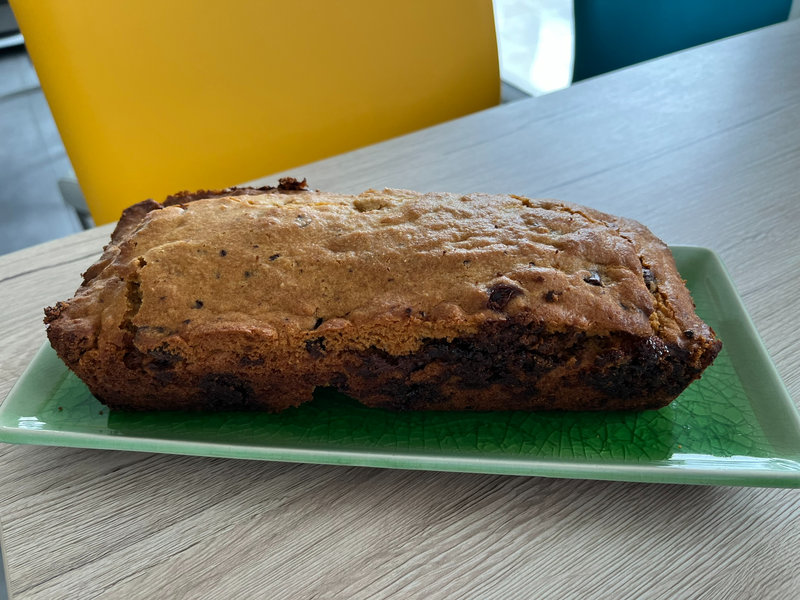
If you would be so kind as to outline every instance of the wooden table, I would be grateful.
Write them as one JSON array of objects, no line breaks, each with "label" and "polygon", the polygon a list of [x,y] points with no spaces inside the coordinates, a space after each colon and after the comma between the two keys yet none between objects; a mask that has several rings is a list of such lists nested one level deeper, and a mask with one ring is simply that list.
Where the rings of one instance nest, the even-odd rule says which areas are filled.
[{"label": "wooden table", "polygon": [[[0,445],[0,516],[14,598],[490,598],[793,598],[800,594],[800,492],[793,490],[618,483],[301,465],[47,447]],[[669,243],[711,246],[725,261],[794,401],[800,400],[800,348],[796,342],[800,287],[800,20],[698,48],[582,83],[558,93],[505,106],[294,171],[319,188],[349,192],[380,185],[428,190],[507,192],[564,199],[641,219]],[[80,273],[97,255],[110,230],[106,227],[0,257],[1,340],[0,397],[4,397],[44,339],[41,308],[72,295]]]}]

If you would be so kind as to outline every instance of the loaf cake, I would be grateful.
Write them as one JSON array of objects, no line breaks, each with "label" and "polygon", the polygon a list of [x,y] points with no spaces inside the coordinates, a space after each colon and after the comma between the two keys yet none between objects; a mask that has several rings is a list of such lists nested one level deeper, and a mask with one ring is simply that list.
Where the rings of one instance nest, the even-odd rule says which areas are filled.
[{"label": "loaf cake", "polygon": [[423,193],[397,189],[369,190],[355,196],[309,191],[304,182],[284,178],[278,188],[248,188],[178,194],[161,203],[149,199],[126,209],[99,261],[88,269],[74,297],[45,310],[48,336],[55,351],[101,401],[114,409],[155,410],[282,410],[309,401],[316,386],[333,387],[367,405],[395,410],[634,410],[659,408],[669,403],[712,362],[722,346],[709,326],[700,320],[668,248],[640,223],[568,203],[506,195]]}]

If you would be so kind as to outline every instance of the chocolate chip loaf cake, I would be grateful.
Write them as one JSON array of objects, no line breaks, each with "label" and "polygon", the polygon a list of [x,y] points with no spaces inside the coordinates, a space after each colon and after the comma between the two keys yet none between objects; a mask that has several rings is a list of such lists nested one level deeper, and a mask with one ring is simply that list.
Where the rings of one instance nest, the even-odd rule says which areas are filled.
[{"label": "chocolate chip loaf cake", "polygon": [[237,189],[171,196],[163,204],[149,200],[127,208],[100,260],[88,270],[74,298],[45,310],[49,338],[57,353],[101,401],[116,409],[159,410],[179,409],[204,410],[255,409],[277,411],[309,401],[316,386],[332,386],[370,406],[397,409],[472,410],[602,410],[658,408],[670,402],[713,361],[722,344],[699,318],[667,247],[639,223],[575,205],[508,195],[421,193],[403,190],[369,190],[356,196],[308,191],[303,184],[286,178],[279,188]]}]

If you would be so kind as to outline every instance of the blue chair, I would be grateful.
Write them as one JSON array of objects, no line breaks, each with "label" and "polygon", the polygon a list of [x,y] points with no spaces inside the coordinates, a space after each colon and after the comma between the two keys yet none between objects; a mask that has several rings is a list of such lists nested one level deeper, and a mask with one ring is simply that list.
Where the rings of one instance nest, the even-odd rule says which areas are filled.
[{"label": "blue chair", "polygon": [[573,77],[574,82],[687,48],[787,20],[791,6],[791,0],[574,0],[575,54]]}]

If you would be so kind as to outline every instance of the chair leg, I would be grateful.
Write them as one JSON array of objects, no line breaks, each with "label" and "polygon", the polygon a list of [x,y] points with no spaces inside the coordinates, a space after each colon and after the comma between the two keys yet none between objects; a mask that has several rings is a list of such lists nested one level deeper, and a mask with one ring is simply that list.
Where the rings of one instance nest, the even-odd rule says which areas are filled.
[{"label": "chair leg", "polygon": [[64,202],[75,210],[84,229],[92,229],[95,225],[84,196],[76,179],[68,178],[62,178],[58,180],[58,186]]}]

